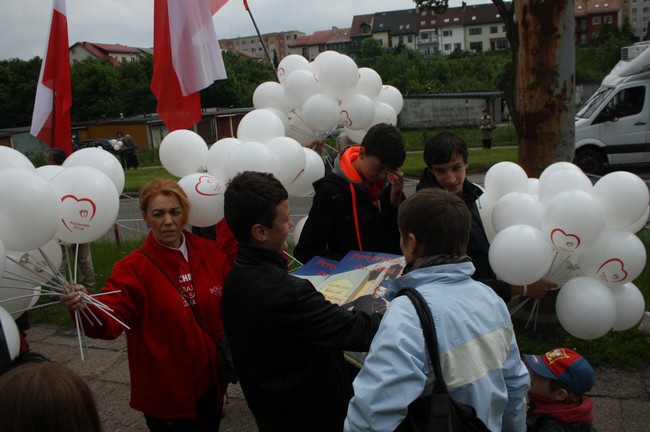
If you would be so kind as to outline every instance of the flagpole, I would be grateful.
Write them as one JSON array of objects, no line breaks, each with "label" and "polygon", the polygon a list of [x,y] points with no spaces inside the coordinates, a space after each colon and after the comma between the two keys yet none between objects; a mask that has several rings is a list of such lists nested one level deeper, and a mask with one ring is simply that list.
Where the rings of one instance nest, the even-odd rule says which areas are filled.
[{"label": "flagpole", "polygon": [[256,23],[256,22],[248,5],[247,0],[243,0],[244,6],[245,8],[248,12],[250,16],[256,30],[258,37],[263,48],[266,56],[270,63],[277,77],[277,71],[276,67],[271,58],[268,51],[261,34]]}]

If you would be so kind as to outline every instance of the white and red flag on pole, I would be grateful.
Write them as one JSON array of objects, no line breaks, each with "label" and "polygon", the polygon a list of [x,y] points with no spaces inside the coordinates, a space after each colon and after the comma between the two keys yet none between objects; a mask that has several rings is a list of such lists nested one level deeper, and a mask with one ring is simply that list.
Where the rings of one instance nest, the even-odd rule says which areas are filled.
[{"label": "white and red flag on pole", "polygon": [[212,18],[212,10],[217,11],[228,0],[155,0],[154,9],[154,68],[151,89],[158,101],[157,111],[169,131],[191,127],[201,120],[201,105],[199,91],[211,85],[215,80],[227,78],[226,73]]},{"label": "white and red flag on pole", "polygon": [[51,146],[63,149],[68,155],[72,152],[71,135],[70,110],[72,102],[67,17],[65,0],[53,0],[53,10],[51,19],[49,35],[37,85],[31,128],[29,133]]}]

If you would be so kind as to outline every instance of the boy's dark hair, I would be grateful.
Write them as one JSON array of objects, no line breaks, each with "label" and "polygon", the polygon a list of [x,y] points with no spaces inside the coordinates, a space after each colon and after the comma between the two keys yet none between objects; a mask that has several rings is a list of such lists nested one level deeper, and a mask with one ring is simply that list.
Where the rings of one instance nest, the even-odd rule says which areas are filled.
[{"label": "boy's dark hair", "polygon": [[427,167],[434,165],[449,163],[455,155],[459,155],[463,157],[464,162],[468,163],[468,149],[464,140],[457,135],[450,132],[441,132],[429,140],[425,145],[423,156],[424,161]]},{"label": "boy's dark hair", "polygon": [[362,140],[361,146],[365,148],[365,154],[368,156],[376,156],[380,161],[391,169],[395,170],[402,166],[405,160],[406,154],[402,135],[399,129],[394,126],[384,123],[380,123],[370,128]]},{"label": "boy's dark hair", "polygon": [[224,213],[227,224],[239,242],[248,244],[251,240],[251,228],[256,224],[260,224],[266,227],[272,227],[276,214],[276,207],[288,198],[288,193],[280,181],[275,178],[273,174],[249,171],[245,171],[232,178],[228,184],[224,197]]},{"label": "boy's dark hair", "polygon": [[53,165],[59,165],[59,166],[63,164],[67,157],[67,156],[64,150],[60,148],[54,147],[49,150],[46,155],[46,160],[48,164]]},{"label": "boy's dark hair", "polygon": [[423,255],[428,256],[438,254],[448,254],[465,255],[469,239],[469,234],[471,222],[471,214],[465,203],[456,195],[445,190],[437,188],[429,188],[418,191],[401,204],[398,211],[398,225],[400,233],[404,238],[412,233],[423,248]]}]

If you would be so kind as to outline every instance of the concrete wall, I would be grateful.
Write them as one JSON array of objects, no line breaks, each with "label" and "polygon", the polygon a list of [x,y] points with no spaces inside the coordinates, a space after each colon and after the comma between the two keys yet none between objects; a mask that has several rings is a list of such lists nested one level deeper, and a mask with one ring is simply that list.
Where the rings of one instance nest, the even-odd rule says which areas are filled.
[{"label": "concrete wall", "polygon": [[507,120],[506,115],[502,109],[502,99],[498,96],[467,96],[465,97],[431,97],[425,98],[405,97],[403,109],[399,115],[399,127],[404,129],[417,128],[462,127],[468,127],[478,126],[484,108],[488,108],[495,122],[499,123]]}]

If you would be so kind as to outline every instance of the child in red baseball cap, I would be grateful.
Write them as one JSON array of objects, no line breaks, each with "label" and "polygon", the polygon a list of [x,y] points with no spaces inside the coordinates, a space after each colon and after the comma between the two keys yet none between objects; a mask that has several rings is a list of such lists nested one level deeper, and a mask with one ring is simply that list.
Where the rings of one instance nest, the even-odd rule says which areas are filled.
[{"label": "child in red baseball cap", "polygon": [[585,394],[595,385],[595,375],[592,368],[585,358],[576,352],[567,348],[556,348],[542,355],[524,355],[523,360],[530,370],[531,384],[529,395],[529,408],[527,414],[527,432],[594,432],[593,421],[592,402]]}]

